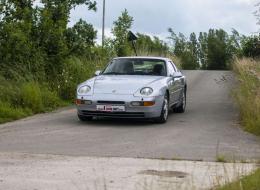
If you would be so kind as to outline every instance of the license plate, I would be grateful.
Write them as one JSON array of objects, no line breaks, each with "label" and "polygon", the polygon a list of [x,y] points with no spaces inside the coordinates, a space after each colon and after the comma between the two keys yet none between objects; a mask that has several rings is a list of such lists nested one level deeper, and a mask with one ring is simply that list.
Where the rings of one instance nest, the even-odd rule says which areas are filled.
[{"label": "license plate", "polygon": [[97,111],[113,112],[125,112],[125,106],[119,106],[105,105],[97,105]]}]

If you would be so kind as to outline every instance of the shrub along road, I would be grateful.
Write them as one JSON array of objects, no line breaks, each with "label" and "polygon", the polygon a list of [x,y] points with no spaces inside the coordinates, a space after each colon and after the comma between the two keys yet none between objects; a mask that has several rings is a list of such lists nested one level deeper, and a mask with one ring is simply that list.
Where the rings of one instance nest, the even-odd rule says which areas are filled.
[{"label": "shrub along road", "polygon": [[121,157],[146,158],[181,159],[185,159],[209,161],[214,161],[219,158],[226,160],[232,160],[234,159],[244,161],[248,159],[260,159],[260,139],[243,131],[239,126],[238,111],[233,105],[231,95],[231,90],[234,86],[234,79],[232,73],[228,71],[184,71],[188,79],[188,103],[187,112],[183,114],[171,114],[167,123],[163,125],[153,124],[148,122],[113,120],[101,120],[83,123],[77,120],[75,108],[65,109],[52,113],[38,115],[14,122],[0,125],[0,152],[32,153],[33,154],[55,154],[75,156]]}]

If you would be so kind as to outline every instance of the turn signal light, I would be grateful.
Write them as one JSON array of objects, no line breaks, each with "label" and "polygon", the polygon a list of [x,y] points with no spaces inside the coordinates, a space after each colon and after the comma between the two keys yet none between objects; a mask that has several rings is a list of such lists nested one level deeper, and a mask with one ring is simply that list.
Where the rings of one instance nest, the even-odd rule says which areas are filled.
[{"label": "turn signal light", "polygon": [[152,106],[156,103],[152,101],[144,101],[146,102],[142,102],[144,103],[143,106],[147,107]]},{"label": "turn signal light", "polygon": [[140,106],[149,107],[154,105],[156,103],[153,101],[139,101],[141,102],[135,101],[137,102],[131,102],[131,105],[134,106]]},{"label": "turn signal light", "polygon": [[77,98],[75,102],[77,106],[78,105],[81,105],[82,104],[82,100],[78,99]]},{"label": "turn signal light", "polygon": [[86,105],[91,105],[92,103],[92,101],[88,100],[86,100],[76,99],[75,103],[77,104],[75,105],[81,105],[85,104]]}]

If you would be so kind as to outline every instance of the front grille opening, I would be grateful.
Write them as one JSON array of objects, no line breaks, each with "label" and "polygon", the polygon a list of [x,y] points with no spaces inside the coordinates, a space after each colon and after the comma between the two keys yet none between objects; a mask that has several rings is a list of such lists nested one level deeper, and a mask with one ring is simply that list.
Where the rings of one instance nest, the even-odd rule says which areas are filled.
[{"label": "front grille opening", "polygon": [[108,104],[111,105],[109,104],[116,105],[123,105],[126,103],[123,101],[97,101],[98,104]]},{"label": "front grille opening", "polygon": [[144,118],[145,116],[146,115],[142,112],[108,112],[92,111],[82,111],[82,114],[86,116],[98,116],[102,117],[119,118]]}]

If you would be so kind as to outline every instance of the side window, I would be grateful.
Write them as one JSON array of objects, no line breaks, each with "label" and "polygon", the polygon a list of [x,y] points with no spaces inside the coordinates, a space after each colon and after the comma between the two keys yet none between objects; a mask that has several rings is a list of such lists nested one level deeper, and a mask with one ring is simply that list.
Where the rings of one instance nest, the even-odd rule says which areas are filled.
[{"label": "side window", "polygon": [[175,68],[171,62],[169,61],[168,63],[169,75],[172,75],[176,72]]}]

